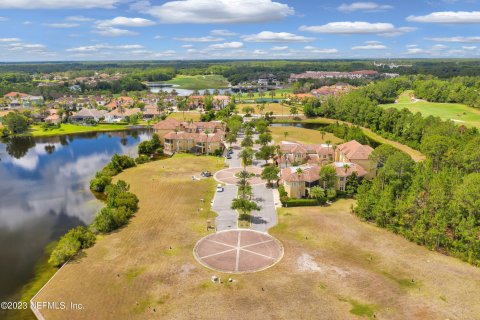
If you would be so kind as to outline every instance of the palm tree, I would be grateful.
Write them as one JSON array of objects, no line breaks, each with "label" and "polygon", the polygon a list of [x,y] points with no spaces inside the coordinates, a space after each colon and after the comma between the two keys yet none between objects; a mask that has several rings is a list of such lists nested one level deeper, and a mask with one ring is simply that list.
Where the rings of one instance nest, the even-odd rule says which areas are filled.
[{"label": "palm tree", "polygon": [[290,134],[286,131],[282,134],[284,134],[285,141],[287,138],[287,136]]},{"label": "palm tree", "polygon": [[333,159],[335,162],[336,158],[335,153],[336,153],[337,145],[333,145],[332,150],[333,148]]},{"label": "palm tree", "polygon": [[265,106],[263,103],[259,105],[257,105],[257,107],[261,115],[263,116],[263,111],[265,110]]},{"label": "palm tree", "polygon": [[347,163],[346,162],[343,166],[345,173],[347,173],[349,168],[352,167]]},{"label": "palm tree", "polygon": [[271,90],[269,94],[271,98],[273,101],[274,96],[275,98],[276,92],[272,90],[272,92]]},{"label": "palm tree", "polygon": [[242,160],[244,170],[246,170],[246,167],[252,163],[253,157],[253,152],[251,148],[250,147],[246,147],[248,148],[244,148],[240,153],[239,156]]},{"label": "palm tree", "polygon": [[322,130],[320,131],[322,142],[326,133],[324,130]]}]

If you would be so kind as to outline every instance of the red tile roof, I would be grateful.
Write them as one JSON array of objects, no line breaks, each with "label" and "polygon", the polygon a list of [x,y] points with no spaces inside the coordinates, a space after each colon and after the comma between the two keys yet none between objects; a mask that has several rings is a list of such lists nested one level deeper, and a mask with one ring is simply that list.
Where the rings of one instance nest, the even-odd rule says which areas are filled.
[{"label": "red tile roof", "polygon": [[346,143],[342,144],[337,147],[337,150],[343,153],[350,160],[367,160],[369,159],[369,155],[373,152],[373,148],[367,145],[363,145],[356,141],[357,140],[353,140]]}]

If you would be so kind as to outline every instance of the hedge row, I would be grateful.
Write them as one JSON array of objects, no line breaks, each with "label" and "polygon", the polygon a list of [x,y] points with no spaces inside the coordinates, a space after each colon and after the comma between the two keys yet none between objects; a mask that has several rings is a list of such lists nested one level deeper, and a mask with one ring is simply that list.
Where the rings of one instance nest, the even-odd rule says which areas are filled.
[{"label": "hedge row", "polygon": [[81,249],[85,249],[91,247],[95,243],[96,237],[95,233],[102,232],[110,232],[126,224],[128,221],[138,209],[138,198],[132,193],[128,191],[129,187],[124,181],[120,180],[116,184],[112,184],[112,177],[126,169],[136,165],[134,159],[124,155],[119,155],[115,154],[107,165],[97,173],[90,183],[90,190],[98,192],[105,192],[107,206],[97,213],[93,223],[88,228],[84,227],[76,227],[67,232],[58,242],[49,259],[49,263],[54,266],[59,267],[77,254]]},{"label": "hedge row", "polygon": [[315,199],[289,199],[289,200],[285,202],[284,206],[287,207],[291,207],[310,206],[317,206],[321,204]]}]

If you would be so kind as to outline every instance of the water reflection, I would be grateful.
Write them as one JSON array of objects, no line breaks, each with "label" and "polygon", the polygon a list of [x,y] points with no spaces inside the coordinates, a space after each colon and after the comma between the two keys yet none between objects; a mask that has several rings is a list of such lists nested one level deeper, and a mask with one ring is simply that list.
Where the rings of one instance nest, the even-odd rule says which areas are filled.
[{"label": "water reflection", "polygon": [[0,142],[0,301],[18,290],[32,275],[34,265],[41,255],[45,246],[73,226],[90,223],[94,214],[101,205],[88,190],[89,181],[96,171],[106,164],[114,153],[136,156],[136,147],[138,143],[149,138],[149,134],[143,131],[98,133],[37,139],[26,137],[10,139]]}]

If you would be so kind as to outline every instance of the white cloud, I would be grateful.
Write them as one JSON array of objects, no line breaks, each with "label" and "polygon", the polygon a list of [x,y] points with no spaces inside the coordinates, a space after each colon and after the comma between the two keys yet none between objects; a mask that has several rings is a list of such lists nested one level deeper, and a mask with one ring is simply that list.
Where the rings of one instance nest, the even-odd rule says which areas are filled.
[{"label": "white cloud", "polygon": [[430,50],[436,51],[448,49],[448,47],[444,45],[440,44],[439,44],[432,46]]},{"label": "white cloud", "polygon": [[237,35],[237,33],[224,29],[214,29],[216,30],[212,30],[210,33],[215,36],[221,36],[226,37],[233,36]]},{"label": "white cloud", "polygon": [[275,46],[270,49],[273,51],[281,51],[288,50],[289,47],[287,46]]},{"label": "white cloud", "polygon": [[286,4],[281,3],[270,0],[178,0],[176,1],[170,1],[158,6],[151,6],[143,9],[142,12],[147,13],[157,18],[163,23],[192,23],[197,24],[220,23],[226,24],[241,23],[250,23],[280,20],[295,13],[294,9]]},{"label": "white cloud", "polygon": [[478,47],[474,46],[462,46],[462,49],[467,50],[474,50]]},{"label": "white cloud", "polygon": [[18,51],[24,53],[33,52],[37,53],[46,51],[46,46],[42,44],[34,44],[19,42],[13,42],[6,45],[5,46],[6,49],[10,51]]},{"label": "white cloud", "polygon": [[155,22],[152,21],[147,19],[141,18],[131,18],[119,16],[119,17],[114,18],[109,20],[103,20],[96,22],[98,28],[117,27],[145,27],[155,25]]},{"label": "white cloud", "polygon": [[187,49],[195,47],[193,45],[187,44],[188,45],[184,45],[180,46],[183,48],[187,48]]},{"label": "white cloud", "polygon": [[384,5],[373,2],[353,2],[355,3],[348,4],[344,4],[340,5],[337,9],[342,12],[346,12],[348,13],[358,11],[375,12],[388,10],[393,8],[393,6],[389,5]]},{"label": "white cloud", "polygon": [[29,25],[33,23],[30,21],[24,21],[23,24],[25,25]]},{"label": "white cloud", "polygon": [[104,28],[99,28],[93,31],[95,33],[99,34],[103,36],[115,37],[120,36],[130,36],[137,35],[137,33],[129,30],[111,27],[106,27]]},{"label": "white cloud", "polygon": [[92,18],[82,16],[70,16],[65,19],[66,21],[81,22],[87,22],[95,20]]},{"label": "white cloud", "polygon": [[257,49],[253,51],[253,54],[256,55],[264,55],[268,54],[268,52],[264,50],[258,49]]},{"label": "white cloud", "polygon": [[353,50],[383,50],[387,49],[387,47],[379,42],[377,41],[366,41],[364,45],[354,46],[350,49]]},{"label": "white cloud", "polygon": [[0,22],[8,21],[9,19],[10,18],[0,16]]},{"label": "white cloud", "polygon": [[324,25],[318,26],[301,26],[299,29],[302,31],[307,31],[316,33],[337,34],[375,34],[387,36],[393,36],[398,35],[415,30],[415,28],[405,27],[396,28],[393,24],[389,23],[378,23],[362,22],[358,21],[354,22],[348,21],[342,22],[334,22],[328,23]]},{"label": "white cloud", "polygon": [[173,38],[178,41],[191,42],[217,42],[225,40],[224,38],[209,36],[206,36],[202,37],[185,37]]},{"label": "white cloud", "polygon": [[97,52],[101,50],[107,49],[128,50],[140,50],[144,48],[144,46],[136,44],[120,45],[98,44],[97,45],[85,46],[77,47],[66,49],[67,52],[81,53],[92,52]]},{"label": "white cloud", "polygon": [[427,15],[421,16],[412,16],[407,17],[407,21],[426,23],[433,23],[456,24],[473,24],[480,23],[480,11],[474,11],[470,12],[462,11],[447,11],[443,12],[434,12]]},{"label": "white cloud", "polygon": [[176,55],[176,51],[172,50],[165,50],[167,51],[159,52],[152,55],[155,57],[160,57],[158,58],[165,57],[170,57]]},{"label": "white cloud", "polygon": [[424,53],[426,52],[422,49],[418,48],[407,48],[407,52],[405,53],[410,54],[417,54]]},{"label": "white cloud", "polygon": [[59,29],[68,28],[72,28],[77,27],[80,25],[76,23],[50,23],[48,24],[43,24],[46,26],[53,28],[61,28]]},{"label": "white cloud", "polygon": [[80,9],[103,8],[113,8],[122,0],[67,0],[69,1],[61,0],[0,0],[0,8],[9,9],[58,9],[73,8]]},{"label": "white cloud", "polygon": [[165,36],[157,35],[153,37],[155,40],[163,39],[164,37]]},{"label": "white cloud", "polygon": [[285,32],[279,32],[263,31],[257,34],[245,35],[241,37],[244,41],[249,42],[267,42],[271,43],[294,42],[310,42],[314,40],[314,38],[307,37]]},{"label": "white cloud", "polygon": [[244,47],[244,44],[241,42],[225,42],[227,43],[218,44],[214,44],[209,46],[208,48],[214,50],[234,49],[239,49]]},{"label": "white cloud", "polygon": [[18,38],[0,38],[0,43],[5,42],[19,42],[22,40]]},{"label": "white cloud", "polygon": [[458,36],[454,37],[440,37],[426,38],[429,40],[439,42],[446,42],[465,43],[473,43],[480,42],[480,36],[465,37],[463,36]]},{"label": "white cloud", "polygon": [[327,49],[319,48],[312,46],[305,46],[304,49],[310,53],[321,54],[332,54],[340,52],[336,49],[332,48]]}]

